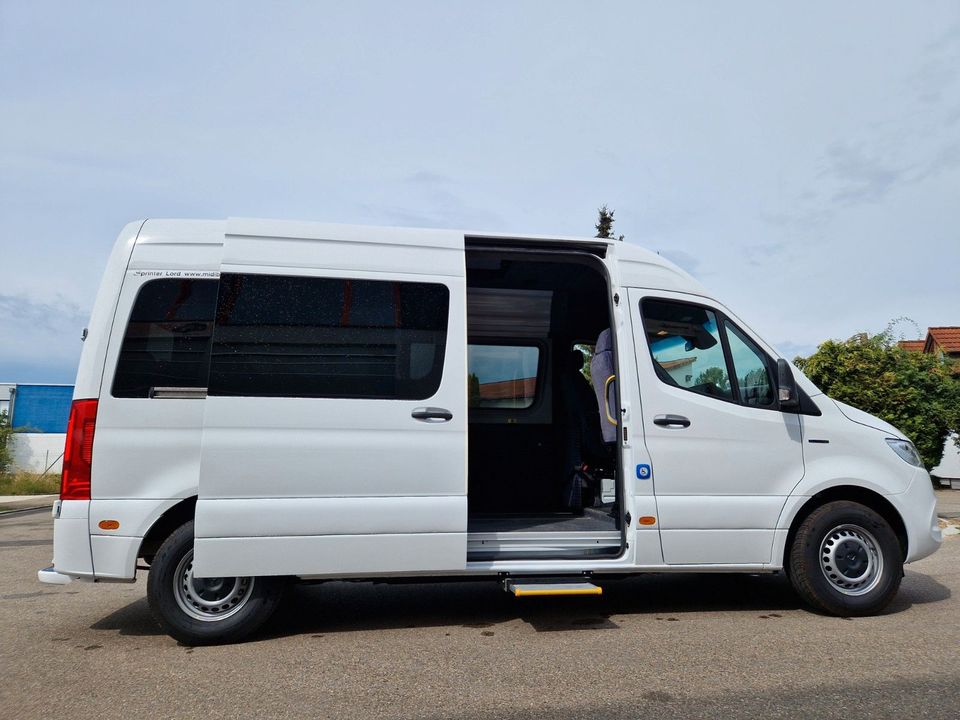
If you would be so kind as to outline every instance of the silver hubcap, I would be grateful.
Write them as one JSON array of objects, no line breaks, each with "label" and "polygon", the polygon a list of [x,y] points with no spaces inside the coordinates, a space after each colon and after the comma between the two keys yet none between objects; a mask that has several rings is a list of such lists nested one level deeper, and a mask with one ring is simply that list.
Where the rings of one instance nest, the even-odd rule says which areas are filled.
[{"label": "silver hubcap", "polygon": [[826,534],[820,549],[820,563],[823,573],[834,589],[848,596],[864,595],[874,589],[881,579],[883,570],[883,557],[876,539],[865,529],[855,525],[845,524],[835,528]]},{"label": "silver hubcap", "polygon": [[254,578],[193,578],[193,551],[192,549],[180,560],[175,573],[173,583],[174,595],[179,606],[186,614],[195,619],[203,621],[219,621],[234,615],[242,609],[250,598],[254,584]]}]

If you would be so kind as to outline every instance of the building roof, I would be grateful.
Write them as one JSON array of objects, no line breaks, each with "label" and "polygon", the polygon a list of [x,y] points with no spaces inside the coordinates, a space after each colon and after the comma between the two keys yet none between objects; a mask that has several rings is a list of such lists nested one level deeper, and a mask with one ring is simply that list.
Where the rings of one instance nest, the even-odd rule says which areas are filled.
[{"label": "building roof", "polygon": [[484,400],[534,398],[536,393],[536,377],[489,382],[479,384],[479,397]]},{"label": "building roof", "polygon": [[898,347],[910,352],[923,352],[926,340],[922,339],[916,340],[901,340],[897,342]]},{"label": "building roof", "polygon": [[927,336],[924,347],[924,352],[932,352],[934,349],[934,343],[943,351],[947,353],[960,353],[960,326],[943,326],[939,327],[929,327]]},{"label": "building roof", "polygon": [[662,361],[658,361],[659,365],[665,370],[670,370],[692,364],[696,361],[696,356],[681,358],[672,360]]}]

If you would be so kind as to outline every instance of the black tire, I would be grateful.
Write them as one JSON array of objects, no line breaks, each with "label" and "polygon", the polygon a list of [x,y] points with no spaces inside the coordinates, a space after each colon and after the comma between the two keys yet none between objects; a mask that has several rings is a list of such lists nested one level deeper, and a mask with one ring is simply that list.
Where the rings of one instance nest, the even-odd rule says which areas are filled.
[{"label": "black tire", "polygon": [[180,642],[189,645],[202,645],[237,642],[254,632],[272,615],[280,601],[285,583],[283,578],[262,577],[248,578],[220,578],[205,580],[193,580],[191,575],[194,538],[194,523],[192,520],[178,527],[161,545],[151,564],[147,585],[148,604],[154,617],[167,633]]},{"label": "black tire", "polygon": [[879,514],[866,506],[851,501],[834,501],[817,508],[803,520],[794,538],[789,557],[789,577],[794,587],[803,600],[815,608],[832,615],[843,617],[874,615],[882,611],[897,593],[903,573],[903,556],[900,544],[890,524]]}]

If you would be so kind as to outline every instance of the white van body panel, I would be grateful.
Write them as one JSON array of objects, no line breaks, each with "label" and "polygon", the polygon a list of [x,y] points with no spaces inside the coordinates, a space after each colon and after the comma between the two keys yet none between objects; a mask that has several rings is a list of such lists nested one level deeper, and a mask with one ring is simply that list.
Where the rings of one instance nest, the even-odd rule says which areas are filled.
[{"label": "white van body panel", "polygon": [[89,500],[64,500],[58,501],[59,511],[54,520],[54,538],[53,563],[58,572],[66,575],[88,579],[93,577],[93,565],[88,524]]},{"label": "white van body panel", "polygon": [[99,289],[94,302],[80,359],[75,386],[74,399],[98,398],[104,369],[108,364],[106,360],[107,350],[120,296],[121,287],[128,262],[137,242],[138,234],[144,221],[131,222],[123,228],[110,254]]},{"label": "white van body panel", "polygon": [[[194,571],[197,577],[235,575],[241,565],[249,575],[305,574],[335,576],[354,566],[359,572],[424,572],[457,571],[465,569],[467,537],[466,430],[466,290],[463,234],[454,232],[370,229],[312,223],[232,220],[227,225],[220,272],[446,285],[450,297],[441,383],[432,397],[418,400],[310,397],[248,397],[208,396],[204,402],[202,456],[197,509]],[[410,417],[415,409],[434,405],[453,412],[450,422],[426,423]]]},{"label": "white van body panel", "polygon": [[[682,444],[679,436],[651,434],[646,424],[672,394],[651,392],[650,360],[635,299],[648,293],[686,298],[721,309],[773,358],[782,356],[719,303],[689,274],[654,253],[617,241],[430,230],[361,227],[265,220],[151,220],[126,226],[114,246],[93,309],[77,375],[75,398],[99,398],[90,501],[64,501],[55,524],[54,566],[63,575],[110,580],[134,579],[140,542],[167,510],[199,494],[196,519],[197,575],[289,574],[304,577],[346,577],[606,572],[780,570],[789,529],[806,502],[817,493],[842,485],[866,489],[883,496],[901,515],[908,539],[908,562],[927,556],[940,544],[933,493],[927,474],[902,462],[884,443],[884,432],[848,418],[798,370],[795,379],[822,411],[822,416],[758,416],[753,409],[729,406],[729,426],[711,425],[715,442]],[[614,309],[622,423],[627,437],[621,441],[624,507],[632,517],[621,557],[604,559],[466,562],[465,237],[603,250],[612,291],[620,298]],[[218,277],[221,271],[447,283],[450,290],[449,332],[439,402],[217,397],[161,400],[111,397],[114,370],[133,301],[144,284],[160,277]],[[732,431],[753,421],[750,437],[769,436],[785,447],[802,447],[801,472],[779,452],[766,456]],[[435,425],[418,441],[410,423],[411,408],[439,404],[455,411],[452,422]],[[750,455],[750,468],[771,479],[763,489],[738,468],[733,447]],[[688,474],[672,492],[670,477],[683,468],[679,459],[704,471]],[[121,523],[116,531],[100,530],[98,523],[107,518]],[[680,399],[695,412],[700,401],[688,392]],[[653,466],[653,479],[637,477],[642,465]],[[322,492],[310,481],[319,471],[324,479]],[[706,483],[707,473],[722,481],[723,488]],[[639,525],[640,517],[655,519],[653,525]]]},{"label": "white van body panel", "polygon": [[652,289],[686,293],[700,296],[709,297],[708,290],[688,273],[659,255],[645,249],[626,243],[610,245],[616,252],[616,256],[619,260],[621,282],[626,287]]},{"label": "white van body panel", "polygon": [[[134,579],[136,560],[142,539],[157,520],[178,501],[196,496],[199,481],[203,399],[182,399],[116,398],[111,391],[125,330],[136,297],[146,284],[160,278],[218,277],[225,222],[221,221],[180,221],[148,220],[141,225],[138,237],[123,266],[113,266],[103,282],[117,288],[116,318],[109,321],[104,370],[100,375],[98,391],[92,397],[99,397],[92,475],[89,525],[95,572],[99,579]],[[101,530],[100,520],[117,520],[121,526],[116,530]]]},{"label": "white van body panel", "polygon": [[928,473],[924,469],[911,466],[888,449],[885,438],[905,438],[900,431],[879,419],[857,410],[857,420],[850,419],[838,403],[821,394],[813,398],[822,414],[818,416],[802,416],[805,463],[805,475],[784,506],[777,527],[785,531],[774,549],[773,561],[782,561],[787,532],[801,508],[815,495],[836,487],[862,488],[883,496],[898,512],[904,521],[908,538],[907,562],[912,562],[930,554],[939,546],[941,535],[936,516],[935,498]]},{"label": "white van body panel", "polygon": [[[98,398],[105,366],[111,331],[119,300],[124,273],[144,221],[131,222],[123,228],[111,251],[91,313],[78,367],[73,400]],[[74,577],[93,578],[94,568],[89,529],[90,500],[66,500],[59,503],[59,512],[54,521],[54,565],[60,573]],[[132,565],[129,570],[131,578],[135,570]]]},{"label": "white van body panel", "polygon": [[203,400],[184,399],[114,398],[111,392],[120,351],[130,312],[137,296],[146,284],[157,279],[183,277],[218,277],[223,240],[223,222],[191,221],[182,229],[176,221],[149,221],[143,224],[128,266],[120,275],[123,279],[116,318],[109,337],[109,349],[105,357],[106,367],[98,393],[99,398],[92,481],[94,512],[100,500],[163,500],[195,496],[199,478],[200,446],[203,412]]}]

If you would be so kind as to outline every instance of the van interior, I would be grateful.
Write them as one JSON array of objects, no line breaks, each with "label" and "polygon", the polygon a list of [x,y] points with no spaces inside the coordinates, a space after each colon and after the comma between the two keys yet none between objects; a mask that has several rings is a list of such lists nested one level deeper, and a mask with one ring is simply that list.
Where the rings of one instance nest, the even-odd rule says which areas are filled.
[{"label": "van interior", "polygon": [[[605,384],[613,369],[605,368],[601,379],[590,376],[601,365],[592,359],[600,334],[611,327],[611,296],[603,264],[591,253],[560,250],[547,251],[499,245],[483,245],[477,242],[467,247],[468,412],[468,560],[567,558],[619,554],[624,542],[619,457],[612,423],[604,436],[602,425],[609,422],[603,403]],[[616,392],[610,392],[610,402],[616,403]],[[619,410],[609,407],[613,419]]]}]

